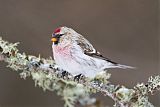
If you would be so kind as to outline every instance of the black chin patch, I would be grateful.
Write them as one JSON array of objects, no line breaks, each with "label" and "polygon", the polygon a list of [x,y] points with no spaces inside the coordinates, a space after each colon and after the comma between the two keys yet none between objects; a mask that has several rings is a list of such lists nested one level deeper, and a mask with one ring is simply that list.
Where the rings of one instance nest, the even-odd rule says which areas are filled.
[{"label": "black chin patch", "polygon": [[58,41],[54,42],[55,45],[59,44],[58,43]]}]

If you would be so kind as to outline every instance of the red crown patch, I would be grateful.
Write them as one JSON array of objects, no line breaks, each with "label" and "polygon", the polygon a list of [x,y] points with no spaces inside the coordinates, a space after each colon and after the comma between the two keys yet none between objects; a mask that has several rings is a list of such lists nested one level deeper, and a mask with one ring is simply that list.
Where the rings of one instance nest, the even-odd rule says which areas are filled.
[{"label": "red crown patch", "polygon": [[61,29],[62,28],[59,28],[55,29],[54,33],[59,33]]}]

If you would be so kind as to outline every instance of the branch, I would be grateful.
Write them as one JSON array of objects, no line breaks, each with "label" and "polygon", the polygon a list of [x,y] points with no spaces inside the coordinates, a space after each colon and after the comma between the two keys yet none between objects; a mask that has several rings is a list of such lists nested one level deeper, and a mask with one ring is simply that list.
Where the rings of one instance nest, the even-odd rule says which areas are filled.
[{"label": "branch", "polygon": [[9,43],[5,41],[0,38],[0,61],[3,61],[9,64],[8,65],[7,67],[11,68],[19,73],[21,78],[27,79],[25,78],[30,77],[35,81],[35,85],[43,88],[43,90],[56,91],[58,95],[62,96],[64,101],[65,101],[65,107],[74,107],[75,104],[79,104],[83,106],[97,107],[101,107],[100,106],[98,102],[95,98],[90,98],[90,96],[89,95],[93,93],[100,92],[104,95],[106,95],[113,99],[115,102],[115,107],[154,107],[149,101],[148,95],[153,95],[154,92],[160,90],[160,76],[150,77],[147,83],[145,85],[144,83],[138,84],[132,89],[129,89],[124,86],[111,84],[108,80],[109,79],[111,75],[108,73],[104,72],[100,74],[95,78],[94,79],[90,79],[85,77],[81,77],[79,81],[75,81],[73,76],[71,74],[67,73],[61,69],[57,66],[52,58],[46,59],[43,58],[30,55],[26,55],[25,53],[19,53],[17,47],[18,43]]}]

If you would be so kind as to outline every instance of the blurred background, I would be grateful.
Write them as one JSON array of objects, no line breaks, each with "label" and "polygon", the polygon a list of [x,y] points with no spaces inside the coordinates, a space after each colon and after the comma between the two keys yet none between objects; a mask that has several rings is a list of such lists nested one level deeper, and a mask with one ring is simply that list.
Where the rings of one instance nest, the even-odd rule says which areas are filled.
[{"label": "blurred background", "polygon": [[[146,82],[148,77],[160,74],[158,63],[158,31],[158,0],[31,0],[0,0],[0,35],[2,38],[11,42],[20,42],[19,48],[20,52],[27,52],[25,53],[38,56],[40,54],[45,58],[52,56],[51,44],[50,40],[51,34],[55,28],[62,26],[66,26],[72,28],[87,38],[94,46],[98,50],[105,56],[119,63],[129,65],[138,68],[134,70],[129,70],[113,69],[108,71],[112,74],[112,76],[110,81],[115,84],[122,84],[130,88],[136,85],[137,83]],[[63,107],[63,102],[61,98],[57,96],[55,92],[51,92],[47,91],[45,92],[40,88],[34,86],[34,82],[29,78],[25,80],[21,79],[20,78],[17,72],[15,72],[10,69],[5,67],[6,63],[0,62],[0,107]],[[150,101],[156,106],[160,106],[160,93],[156,93],[155,95],[150,97]],[[103,103],[107,105],[114,105],[111,99],[107,97],[103,97],[100,93],[93,96],[95,96],[99,99],[103,100]]]}]

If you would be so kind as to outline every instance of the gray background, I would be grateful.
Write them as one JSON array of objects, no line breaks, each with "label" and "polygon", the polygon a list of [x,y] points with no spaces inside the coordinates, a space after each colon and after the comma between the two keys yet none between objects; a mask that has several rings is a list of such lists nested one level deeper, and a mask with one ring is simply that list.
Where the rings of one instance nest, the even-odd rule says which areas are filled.
[{"label": "gray background", "polygon": [[[40,53],[42,57],[47,58],[52,55],[50,38],[52,33],[54,29],[60,26],[67,26],[73,28],[84,36],[105,56],[109,58],[122,64],[125,64],[136,67],[138,68],[135,70],[123,70],[115,69],[109,70],[112,74],[111,82],[115,84],[122,84],[130,88],[131,88],[139,82],[145,82],[149,76],[159,74],[158,61],[158,0],[31,0],[0,0],[0,35],[6,40],[13,42],[20,42],[19,48],[21,52],[38,56]],[[9,107],[50,107],[62,107],[63,103],[60,97],[59,97],[53,92],[45,92],[40,88],[34,88],[34,82],[29,78],[26,80],[20,79],[18,74],[10,69],[5,67],[5,63],[0,62],[0,106]],[[160,106],[160,94],[156,93],[154,96],[150,97],[151,102],[156,106]],[[113,104],[112,100],[107,97],[102,97],[102,94],[95,95],[100,99],[103,99],[103,103],[110,105]]]}]

